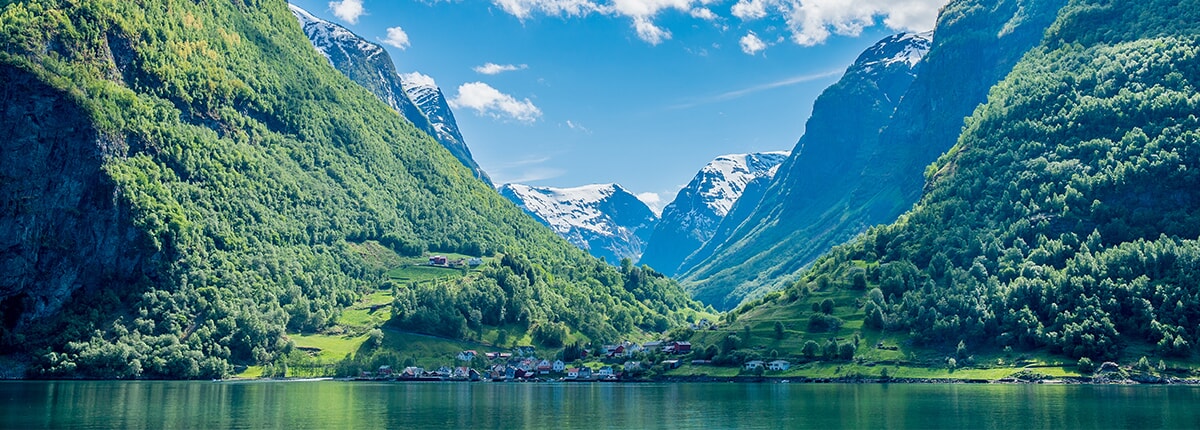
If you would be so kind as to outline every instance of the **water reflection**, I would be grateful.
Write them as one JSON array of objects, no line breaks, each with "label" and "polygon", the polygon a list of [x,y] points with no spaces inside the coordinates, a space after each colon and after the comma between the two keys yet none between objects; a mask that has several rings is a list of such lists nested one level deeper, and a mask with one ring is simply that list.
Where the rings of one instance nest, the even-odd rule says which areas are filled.
[{"label": "water reflection", "polygon": [[262,382],[240,383],[179,382],[0,382],[0,428],[127,429],[217,428],[321,429],[326,428],[747,428],[776,429],[803,428],[1194,428],[1200,425],[1199,387],[978,385],[872,385],[738,384],[626,384],[372,383],[330,382]]}]

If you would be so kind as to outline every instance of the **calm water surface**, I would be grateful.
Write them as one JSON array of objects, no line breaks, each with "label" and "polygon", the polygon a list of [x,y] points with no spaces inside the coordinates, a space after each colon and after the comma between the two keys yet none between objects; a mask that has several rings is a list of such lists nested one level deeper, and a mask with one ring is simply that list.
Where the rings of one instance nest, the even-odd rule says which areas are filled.
[{"label": "calm water surface", "polygon": [[1108,386],[749,384],[614,384],[380,383],[326,381],[225,383],[197,382],[0,382],[0,428],[131,429],[212,428],[348,429],[369,428],[411,429],[608,428],[766,428],[770,429],[909,428],[1132,428],[1200,428],[1200,387]]}]

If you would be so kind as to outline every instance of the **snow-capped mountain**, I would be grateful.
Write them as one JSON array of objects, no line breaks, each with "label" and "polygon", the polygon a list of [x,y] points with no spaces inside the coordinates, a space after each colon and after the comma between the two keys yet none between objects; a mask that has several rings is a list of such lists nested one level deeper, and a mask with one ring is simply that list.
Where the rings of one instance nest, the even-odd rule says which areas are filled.
[{"label": "snow-capped mountain", "polygon": [[[317,17],[295,5],[289,4],[290,11],[295,15],[314,48],[328,59],[331,65],[356,83],[370,91],[423,131],[433,137],[465,166],[471,169],[478,178],[491,185],[491,181],[474,160],[459,131],[453,115],[441,91],[430,77],[415,72],[402,76],[398,74],[393,60],[384,48],[357,35],[341,26]],[[417,95],[410,96],[410,90]]]},{"label": "snow-capped mountain", "polygon": [[673,275],[679,271],[680,263],[713,237],[718,227],[730,213],[736,202],[749,192],[759,196],[780,166],[791,155],[787,150],[749,154],[735,154],[719,156],[699,171],[688,185],[679,192],[674,200],[664,208],[662,216],[639,263],[647,265],[667,275]]},{"label": "snow-capped mountain", "polygon": [[629,191],[617,184],[600,184],[571,188],[536,187],[519,184],[506,184],[500,188],[500,193],[573,244],[612,264],[617,264],[622,258],[639,259],[658,218],[649,207]]}]

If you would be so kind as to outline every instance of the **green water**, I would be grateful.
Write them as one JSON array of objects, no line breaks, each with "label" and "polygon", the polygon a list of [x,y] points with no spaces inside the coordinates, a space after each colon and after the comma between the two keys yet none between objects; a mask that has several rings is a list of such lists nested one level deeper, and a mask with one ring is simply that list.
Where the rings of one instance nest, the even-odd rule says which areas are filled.
[{"label": "green water", "polygon": [[1110,386],[744,384],[532,384],[474,383],[375,383],[326,381],[226,383],[196,382],[0,382],[0,429],[64,428],[83,429],[260,428],[300,429],[419,428],[450,429],[568,428],[757,428],[776,429],[799,428],[829,429],[848,428],[1051,428],[1200,428],[1200,387]]}]

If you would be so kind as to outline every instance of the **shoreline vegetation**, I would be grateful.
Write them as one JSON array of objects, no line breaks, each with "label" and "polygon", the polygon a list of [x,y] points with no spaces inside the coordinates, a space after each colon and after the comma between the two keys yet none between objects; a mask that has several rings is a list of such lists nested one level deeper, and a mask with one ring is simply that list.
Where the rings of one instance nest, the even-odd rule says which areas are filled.
[{"label": "shoreline vegetation", "polygon": [[951,378],[887,378],[860,376],[829,377],[729,376],[690,375],[686,376],[667,376],[645,379],[628,379],[612,380],[532,379],[520,381],[466,380],[453,379],[433,380],[422,378],[362,378],[358,377],[340,378],[234,378],[214,380],[212,382],[233,383],[272,382],[315,382],[324,381],[357,382],[422,383],[472,383],[563,384],[613,383],[630,384],[662,383],[673,384],[696,383],[745,383],[760,384],[764,383],[797,384],[1000,384],[1023,385],[1200,385],[1200,378],[1188,378],[1143,376],[1121,379],[1112,379],[1104,376],[1086,377],[1050,377],[1043,379],[1026,379],[1018,377],[1009,377],[997,379]]}]

